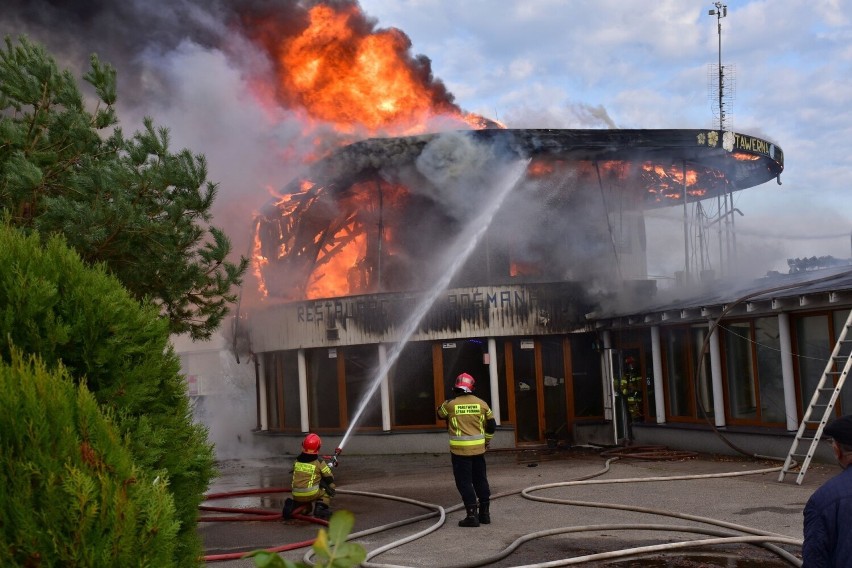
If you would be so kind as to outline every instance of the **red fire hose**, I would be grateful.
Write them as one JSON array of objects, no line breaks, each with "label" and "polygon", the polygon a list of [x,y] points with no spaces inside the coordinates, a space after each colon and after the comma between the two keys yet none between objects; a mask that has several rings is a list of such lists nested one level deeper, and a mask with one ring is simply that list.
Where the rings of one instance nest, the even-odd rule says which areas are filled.
[{"label": "red fire hose", "polygon": [[[267,509],[220,507],[201,505],[198,510],[203,511],[230,513],[232,515],[220,516],[199,516],[198,522],[266,521],[282,520],[282,512],[273,512]],[[205,495],[205,501],[220,499],[227,499],[249,495],[290,492],[291,488],[259,488],[229,492],[216,493]],[[241,552],[207,555],[202,558],[205,562],[210,562],[241,559],[253,549]],[[264,549],[268,552],[273,553],[283,552],[311,546],[315,539],[312,539]],[[316,517],[298,514],[306,505],[302,505],[294,509],[293,518],[321,525],[327,526],[327,521],[321,520]]]},{"label": "red fire hose", "polygon": [[[229,515],[221,516],[202,516],[198,517],[199,522],[269,521],[281,520],[283,514],[265,509],[218,507],[201,505],[198,510],[203,511],[229,513]],[[291,492],[291,488],[257,488],[228,492],[214,493],[205,495],[205,501],[220,499],[228,499],[248,495]],[[312,539],[271,548],[265,550],[271,553],[276,553],[311,546],[316,539]],[[247,551],[204,556],[203,560],[207,562],[240,559],[252,550]],[[306,506],[301,504],[293,510],[292,518],[302,520],[324,526],[328,525],[328,521],[317,519],[316,517],[299,514]],[[338,457],[342,452],[342,448],[338,446],[332,456],[322,456],[331,467],[339,466]]]}]

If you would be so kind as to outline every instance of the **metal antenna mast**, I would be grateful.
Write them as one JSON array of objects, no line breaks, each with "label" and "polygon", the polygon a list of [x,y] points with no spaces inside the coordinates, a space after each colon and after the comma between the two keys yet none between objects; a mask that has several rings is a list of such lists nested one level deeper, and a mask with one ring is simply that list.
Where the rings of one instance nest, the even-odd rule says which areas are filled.
[{"label": "metal antenna mast", "polygon": [[718,51],[718,87],[719,131],[724,131],[725,112],[724,105],[724,69],[721,58],[722,48],[722,30],[721,19],[727,16],[727,6],[718,1],[714,3],[715,9],[709,10],[709,15],[717,17]]},{"label": "metal antenna mast", "polygon": [[[714,97],[715,101],[718,105],[718,118],[719,138],[720,144],[723,139],[726,127],[726,100],[732,99],[734,91],[732,81],[735,72],[732,67],[727,69],[722,63],[722,27],[721,20],[727,16],[727,5],[717,0],[714,4],[715,8],[709,10],[708,14],[717,18],[718,51],[718,63],[713,83]],[[717,198],[719,221],[724,220],[724,242],[723,242],[721,222],[719,228],[719,267],[722,272],[729,272],[733,267],[733,260],[736,256],[736,238],[734,230],[734,215],[735,211],[732,190],[725,193],[721,198]],[[724,199],[724,206],[723,206],[720,199]]]}]

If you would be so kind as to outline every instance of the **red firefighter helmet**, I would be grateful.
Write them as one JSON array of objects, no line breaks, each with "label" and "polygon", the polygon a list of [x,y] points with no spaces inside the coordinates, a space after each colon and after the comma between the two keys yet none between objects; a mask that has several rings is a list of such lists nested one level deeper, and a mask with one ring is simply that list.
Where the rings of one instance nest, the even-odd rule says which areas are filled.
[{"label": "red firefighter helmet", "polygon": [[466,373],[462,373],[457,376],[454,387],[463,391],[467,393],[472,393],[475,385],[475,380],[470,374]]},{"label": "red firefighter helmet", "polygon": [[318,454],[321,447],[321,438],[317,435],[313,433],[309,433],[305,438],[302,443],[302,449],[304,453],[311,454]]}]

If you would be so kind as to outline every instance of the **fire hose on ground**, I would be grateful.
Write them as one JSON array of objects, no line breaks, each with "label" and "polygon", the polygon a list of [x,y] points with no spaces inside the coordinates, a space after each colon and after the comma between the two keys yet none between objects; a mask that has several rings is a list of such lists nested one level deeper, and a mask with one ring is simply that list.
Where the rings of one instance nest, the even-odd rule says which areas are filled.
[{"label": "fire hose on ground", "polygon": [[[282,519],[282,513],[272,512],[267,509],[217,507],[206,505],[200,505],[199,511],[230,513],[223,516],[216,516],[206,515],[199,517],[199,522],[227,522],[250,521],[278,521]],[[205,495],[205,502],[220,499],[227,499],[245,496],[290,492],[291,488],[259,488],[209,494]],[[268,552],[276,553],[299,549],[312,545],[315,539],[304,540],[267,549]],[[303,504],[295,508],[291,514],[292,518],[317,524],[323,526],[327,526],[327,521],[311,516],[300,514],[307,506]],[[236,560],[245,556],[246,552],[235,552],[203,556],[203,561],[210,562],[232,560]],[[331,467],[338,467],[338,459],[343,448],[336,448],[333,456],[322,456]],[[326,491],[333,491],[329,487]]]},{"label": "fire hose on ground", "polygon": [[[581,480],[535,486],[522,490],[492,496],[492,500],[508,495],[520,493],[523,497],[538,501],[577,506],[611,508],[685,519],[735,529],[748,534],[744,535],[718,529],[654,524],[594,525],[551,529],[530,533],[519,538],[502,551],[494,555],[474,561],[450,566],[445,568],[474,568],[494,563],[507,557],[523,543],[539,538],[561,534],[599,530],[663,530],[675,532],[689,532],[713,535],[718,538],[696,540],[638,547],[558,560],[550,562],[520,566],[515,568],[539,568],[579,564],[607,559],[624,558],[643,554],[719,544],[750,543],[764,547],[795,566],[801,566],[801,561],[787,551],[770,543],[774,542],[801,547],[801,540],[744,526],[708,518],[669,511],[615,504],[566,500],[531,496],[532,492],[555,487],[589,484],[597,484],[687,480],[737,476],[777,472],[780,467],[740,472],[644,478],[631,478],[607,480],[586,480],[606,473],[613,459],[608,460],[603,470]],[[412,568],[396,565],[365,562],[361,564],[366,568]],[[380,553],[403,544],[391,543],[367,554],[368,561]],[[309,551],[305,556],[305,561],[309,563],[312,555]]]},{"label": "fire hose on ground", "polygon": [[[212,516],[203,516],[199,518],[199,522],[225,522],[248,521],[277,521],[282,519],[282,513],[275,513],[265,509],[217,507],[201,505],[198,510],[203,511],[230,513],[236,513],[240,515]],[[228,499],[243,496],[290,492],[290,488],[263,488],[211,494],[205,495],[205,501],[220,499]],[[312,545],[315,539],[311,539],[266,549],[267,551],[276,553],[299,549]],[[247,552],[226,553],[203,556],[203,561],[210,562],[236,560],[244,557]],[[313,517],[300,514],[304,507],[294,509],[293,518],[326,526],[327,522]]]},{"label": "fire hose on ground", "polygon": [[[518,494],[527,499],[542,502],[583,507],[616,509],[675,518],[712,525],[721,528],[704,528],[688,525],[667,525],[650,523],[589,525],[557,528],[533,532],[522,536],[498,553],[475,561],[454,565],[446,568],[474,568],[491,564],[506,558],[526,542],[554,535],[606,530],[637,530],[697,533],[713,537],[694,540],[642,546],[520,566],[515,568],[541,568],[579,564],[610,559],[634,557],[639,555],[726,544],[755,544],[775,554],[793,566],[802,566],[802,561],[775,543],[801,547],[801,540],[774,533],[711,518],[665,510],[619,504],[571,500],[537,496],[532,493],[548,489],[581,485],[681,481],[771,473],[779,471],[780,467],[725,473],[612,479],[608,480],[592,479],[609,472],[611,463],[620,457],[609,458],[601,470],[574,480],[533,486],[523,489],[491,495],[491,500]],[[414,568],[410,566],[376,563],[369,561],[383,553],[423,537],[441,528],[446,519],[446,514],[461,509],[462,504],[447,508],[434,504],[398,496],[362,491],[338,489],[338,493],[399,501],[430,509],[427,513],[354,533],[347,538],[351,541],[439,516],[436,522],[425,529],[368,552],[366,560],[360,565],[366,568]],[[254,516],[234,520],[278,520],[282,516],[265,510],[238,509],[233,511],[245,514],[250,511]],[[213,498],[285,491],[290,489],[263,489],[219,494],[207,498]],[[266,549],[270,552],[282,552],[310,546],[313,540]],[[204,557],[208,561],[235,559],[244,556],[244,552]],[[304,563],[312,564],[313,551],[309,549],[304,556]],[[293,517],[321,524],[327,524],[310,517],[299,515]]]}]

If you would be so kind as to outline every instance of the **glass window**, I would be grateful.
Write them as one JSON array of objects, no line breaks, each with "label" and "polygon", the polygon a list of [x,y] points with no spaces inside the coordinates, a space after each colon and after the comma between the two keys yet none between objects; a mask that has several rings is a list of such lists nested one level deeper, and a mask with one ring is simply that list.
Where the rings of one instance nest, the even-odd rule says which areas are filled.
[{"label": "glass window", "polygon": [[668,412],[670,417],[688,417],[693,415],[690,403],[689,364],[688,352],[689,348],[688,339],[688,328],[662,328],[661,333],[665,354],[665,365],[664,372],[666,377]]},{"label": "glass window", "polygon": [[309,406],[309,424],[311,429],[332,428],[340,428],[340,402],[338,380],[338,349],[332,348],[320,348],[306,351],[306,358]]},{"label": "glass window", "polygon": [[378,347],[375,345],[347,346],[343,352],[344,357],[347,415],[348,424],[357,428],[382,426],[381,398],[381,388],[375,388],[374,392],[367,398],[368,394],[378,380],[376,374],[378,370]]},{"label": "glass window", "polygon": [[540,340],[541,345],[543,381],[545,413],[546,438],[566,439],[569,431],[566,401],[566,392],[565,369],[563,353],[563,338],[544,337]]},{"label": "glass window", "polygon": [[629,381],[633,383],[630,389],[633,393],[632,416],[632,422],[656,422],[656,404],[654,388],[651,334],[649,328],[641,330],[623,330],[618,334],[616,344],[621,352],[621,363]]},{"label": "glass window", "polygon": [[714,397],[713,393],[711,363],[709,351],[709,342],[707,338],[709,330],[708,326],[700,325],[691,327],[692,341],[693,345],[692,358],[695,362],[690,365],[687,377],[692,377],[694,369],[698,368],[699,363],[696,398],[696,413],[692,416],[704,419],[701,410],[709,417],[715,417]]},{"label": "glass window", "polygon": [[643,334],[643,358],[642,367],[644,370],[644,382],[646,402],[644,406],[645,416],[645,421],[656,422],[656,396],[654,380],[653,355],[650,332]]},{"label": "glass window", "polygon": [[498,388],[500,403],[500,411],[501,423],[508,422],[510,418],[509,409],[508,393],[505,354],[505,346],[503,341],[499,340],[495,342],[497,362]]},{"label": "glass window", "polygon": [[570,338],[571,358],[571,365],[575,417],[603,417],[603,389],[601,359],[601,355],[595,334],[572,334]]},{"label": "glass window", "polygon": [[278,399],[279,395],[278,383],[279,365],[278,353],[266,353],[264,361],[264,370],[266,401],[267,425],[267,430],[279,430],[279,425]]},{"label": "glass window", "polygon": [[535,358],[535,342],[531,339],[513,339],[512,344],[513,382],[516,412],[516,437],[518,442],[540,442],[538,395]]},{"label": "glass window", "polygon": [[433,372],[432,344],[426,342],[412,342],[405,345],[401,352],[397,362],[390,370],[388,375],[392,400],[392,421],[394,426],[410,426],[427,425],[434,426],[436,422],[435,382]]},{"label": "glass window", "polygon": [[731,419],[746,420],[754,420],[758,418],[757,397],[755,386],[751,330],[750,322],[725,323],[724,343],[728,394],[729,415]]},{"label": "glass window", "polygon": [[293,350],[280,353],[280,361],[283,378],[284,416],[283,425],[284,429],[291,430],[299,430],[301,422],[300,411],[298,367],[298,351]]},{"label": "glass window", "polygon": [[780,336],[778,318],[774,317],[757,318],[754,323],[756,346],[760,409],[760,420],[765,423],[786,423],[786,413],[780,350]]},{"label": "glass window", "polygon": [[458,375],[465,372],[473,376],[476,382],[475,387],[475,394],[490,405],[492,405],[489,367],[486,363],[485,353],[488,353],[487,340],[478,338],[447,341],[442,343],[442,363],[444,378],[444,397],[449,398],[452,394],[453,386]]},{"label": "glass window", "polygon": [[[632,423],[645,421],[644,391],[644,380],[642,372],[642,354],[641,349],[631,346],[626,348],[623,344],[615,353],[613,362],[614,368],[617,408],[623,421]],[[621,431],[618,436],[623,438]]]},{"label": "glass window", "polygon": [[[839,414],[845,414],[852,413],[852,388],[845,384],[841,390],[838,402],[839,409]],[[835,342],[839,339],[849,314],[849,310],[833,311],[833,316],[835,336]],[[847,332],[846,340],[852,340],[852,330]],[[847,353],[848,349],[839,352],[842,353]],[[838,371],[842,371],[842,365],[840,365]],[[847,381],[852,380],[848,376]]]},{"label": "glass window", "polygon": [[802,405],[805,409],[809,405],[818,383],[824,371],[832,349],[830,344],[829,333],[828,316],[823,314],[801,317],[796,319],[796,341],[798,353],[798,366]]}]

